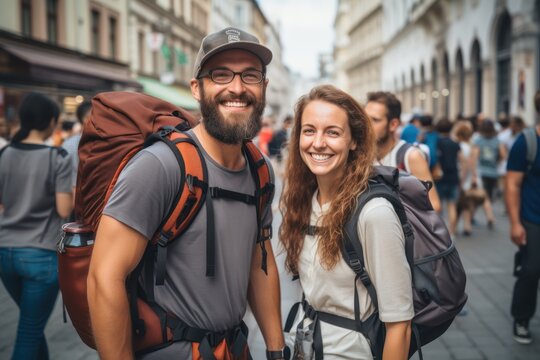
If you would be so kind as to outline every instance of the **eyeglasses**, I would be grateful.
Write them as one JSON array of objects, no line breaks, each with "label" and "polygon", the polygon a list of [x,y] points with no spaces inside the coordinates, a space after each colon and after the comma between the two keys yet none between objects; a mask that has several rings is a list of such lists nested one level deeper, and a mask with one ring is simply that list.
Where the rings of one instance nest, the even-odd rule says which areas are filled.
[{"label": "eyeglasses", "polygon": [[209,77],[212,81],[218,84],[227,84],[231,83],[236,75],[239,75],[243,83],[252,85],[255,84],[260,84],[265,78],[265,74],[259,70],[251,69],[245,70],[241,72],[235,72],[229,69],[223,68],[216,69],[212,69],[207,72],[200,75],[199,78],[205,77]]}]

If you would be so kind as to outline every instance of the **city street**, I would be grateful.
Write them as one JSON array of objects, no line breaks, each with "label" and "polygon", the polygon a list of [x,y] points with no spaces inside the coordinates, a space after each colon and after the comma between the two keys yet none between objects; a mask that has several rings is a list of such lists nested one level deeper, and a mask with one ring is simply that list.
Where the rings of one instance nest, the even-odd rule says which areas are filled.
[{"label": "city street", "polygon": [[[494,230],[488,230],[481,212],[477,213],[473,236],[469,238],[458,237],[458,247],[468,274],[467,291],[469,295],[469,301],[466,307],[466,315],[458,317],[452,326],[442,338],[423,348],[424,358],[429,360],[464,359],[505,359],[538,359],[540,355],[540,319],[538,315],[531,321],[531,329],[535,342],[530,345],[519,345],[512,338],[512,320],[509,314],[511,295],[514,279],[511,274],[515,248],[508,240],[508,225],[500,200],[495,206],[497,222]],[[49,321],[46,332],[52,359],[97,359],[97,354],[82,343],[69,323],[65,325],[62,320],[62,303],[60,297]],[[8,359],[11,353],[15,336],[18,314],[17,308],[7,294],[3,286],[0,286],[0,359]],[[288,275],[283,273],[281,277],[283,292],[283,316],[285,317],[291,305],[298,295],[298,291]],[[264,359],[264,347],[259,333],[251,332],[253,359]],[[279,214],[276,214],[275,235],[279,224]],[[278,256],[278,260],[281,265],[284,256]]]}]

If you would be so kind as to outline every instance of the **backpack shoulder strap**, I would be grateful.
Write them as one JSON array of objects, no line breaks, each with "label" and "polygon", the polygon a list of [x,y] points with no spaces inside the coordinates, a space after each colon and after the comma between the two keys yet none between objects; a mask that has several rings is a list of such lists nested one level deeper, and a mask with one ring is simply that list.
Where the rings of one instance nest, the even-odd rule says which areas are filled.
[{"label": "backpack shoulder strap", "polygon": [[[180,168],[181,184],[180,188],[167,215],[162,222],[151,243],[157,245],[156,284],[160,285],[164,283],[165,272],[166,250],[169,243],[180,236],[189,227],[205,201],[208,187],[208,178],[206,165],[202,153],[192,138],[184,132],[177,131],[173,128],[166,128],[152,135],[147,144],[157,141],[163,141],[172,151],[176,158]],[[213,222],[209,220],[209,229],[206,240],[214,244]],[[207,266],[213,266],[213,252],[209,253],[209,249],[213,250],[214,246],[207,246]]]},{"label": "backpack shoulder strap", "polygon": [[274,193],[274,185],[271,170],[267,160],[259,149],[249,140],[244,142],[244,146],[245,152],[251,173],[255,182],[256,188],[256,193],[255,191],[257,218],[258,236],[257,241],[260,245],[262,253],[262,262],[261,267],[264,272],[267,273],[266,259],[267,255],[264,242],[272,238],[272,229],[271,225],[263,226],[263,217],[268,206],[270,206]]},{"label": "backpack shoulder strap", "polygon": [[537,141],[536,126],[531,128],[527,128],[523,130],[524,137],[525,137],[527,152],[526,156],[527,160],[527,172],[530,172],[535,162],[537,151]]},{"label": "backpack shoulder strap", "polygon": [[406,170],[405,161],[405,156],[407,152],[410,148],[414,146],[415,145],[406,142],[405,143],[401,145],[397,151],[396,156],[396,167],[401,170]]},{"label": "backpack shoulder strap", "polygon": [[[357,276],[362,282],[366,288],[371,299],[375,307],[377,307],[377,297],[375,289],[366,271],[365,266],[362,246],[357,229],[357,224],[362,210],[367,203],[374,198],[380,197],[384,198],[390,202],[397,214],[403,229],[406,239],[406,244],[411,243],[408,239],[413,236],[412,229],[407,219],[404,207],[395,188],[388,183],[389,175],[385,173],[388,168],[384,167],[381,169],[376,169],[376,175],[369,180],[368,189],[359,196],[356,208],[349,219],[345,224],[343,229],[344,239],[342,251],[344,259]],[[394,175],[398,172],[394,169]]]}]

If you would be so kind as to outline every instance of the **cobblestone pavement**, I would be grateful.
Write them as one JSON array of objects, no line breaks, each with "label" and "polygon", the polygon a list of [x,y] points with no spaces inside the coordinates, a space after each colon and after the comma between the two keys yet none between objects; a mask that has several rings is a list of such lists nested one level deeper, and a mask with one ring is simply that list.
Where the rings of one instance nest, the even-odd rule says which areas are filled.
[{"label": "cobblestone pavement", "polygon": [[[530,345],[518,345],[512,338],[512,320],[509,313],[511,294],[514,282],[511,272],[515,247],[508,239],[508,222],[500,202],[495,205],[497,221],[494,231],[486,228],[484,218],[480,212],[476,215],[477,222],[471,238],[457,237],[457,245],[468,274],[467,291],[469,295],[466,315],[458,317],[446,334],[435,342],[424,347],[424,359],[447,360],[483,359],[496,360],[524,359],[535,360],[540,359],[540,318],[537,314],[530,324],[534,342]],[[52,359],[98,359],[97,354],[82,343],[69,322],[65,325],[62,320],[62,304],[60,296],[46,329],[46,334]],[[18,316],[18,310],[2,285],[0,285],[0,359],[8,359],[13,348]],[[287,274],[281,274],[283,285],[283,312],[285,317],[297,294],[294,285],[290,286]],[[254,359],[264,359],[264,346],[259,333],[251,332]],[[280,220],[278,213],[275,224],[276,230]],[[282,257],[278,257],[278,262],[282,262]]]}]

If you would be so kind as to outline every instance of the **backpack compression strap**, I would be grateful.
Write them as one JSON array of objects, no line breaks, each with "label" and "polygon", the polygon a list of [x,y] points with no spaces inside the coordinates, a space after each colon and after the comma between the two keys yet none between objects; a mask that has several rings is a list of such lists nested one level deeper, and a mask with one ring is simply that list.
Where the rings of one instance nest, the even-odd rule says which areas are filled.
[{"label": "backpack compression strap", "polygon": [[270,206],[274,192],[274,185],[272,182],[270,170],[265,158],[259,149],[250,141],[244,142],[245,153],[249,164],[250,170],[255,182],[257,188],[255,193],[257,217],[258,238],[257,241],[260,245],[262,253],[262,261],[261,268],[267,275],[267,252],[265,246],[265,241],[271,239],[272,235],[272,229],[271,225],[267,226],[263,226],[262,221],[267,206]]}]

